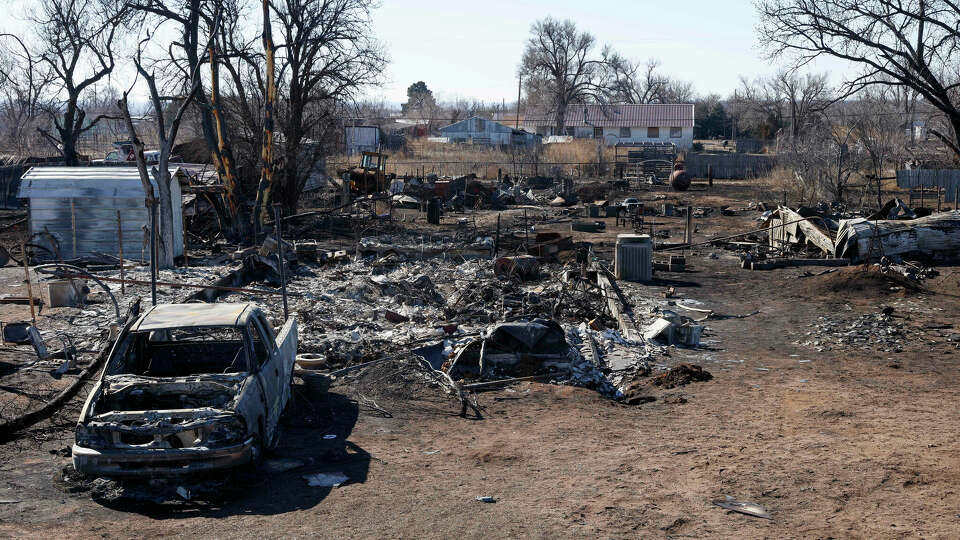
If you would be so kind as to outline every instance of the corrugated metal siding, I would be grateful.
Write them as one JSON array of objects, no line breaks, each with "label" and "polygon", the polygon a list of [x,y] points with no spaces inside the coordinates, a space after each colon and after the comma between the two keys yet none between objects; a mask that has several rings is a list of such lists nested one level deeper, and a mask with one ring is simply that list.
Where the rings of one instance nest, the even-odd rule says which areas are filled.
[{"label": "corrugated metal siding", "polygon": [[377,151],[380,144],[380,131],[378,127],[374,126],[348,126],[344,128],[345,130],[345,144],[348,155],[353,155],[365,151]]},{"label": "corrugated metal siding", "polygon": [[[58,252],[63,259],[96,256],[101,253],[117,256],[119,252],[117,210],[122,214],[124,258],[149,260],[149,236],[144,232],[149,226],[149,217],[144,204],[143,189],[137,169],[99,168],[58,168],[32,168],[23,176],[18,197],[29,199],[29,218],[33,242]],[[173,181],[171,185],[174,219],[174,255],[183,255],[182,220],[182,201],[179,182]],[[49,254],[37,253],[40,258],[54,258]],[[76,224],[76,241],[74,244],[74,220]],[[157,182],[150,180],[155,190]]]},{"label": "corrugated metal siding", "polygon": [[946,169],[914,169],[912,170],[899,170],[896,172],[897,178],[897,186],[901,188],[917,188],[922,186],[927,188],[938,187],[944,189],[943,198],[943,202],[954,203],[956,198],[956,194],[960,191],[960,170]]},{"label": "corrugated metal siding", "polygon": [[[489,120],[473,117],[450,125],[440,129],[441,134],[452,142],[470,142],[477,144],[509,145],[514,144],[533,144],[538,140],[533,134],[523,133],[514,134],[515,130],[508,126]],[[483,126],[479,126],[482,120]]]}]

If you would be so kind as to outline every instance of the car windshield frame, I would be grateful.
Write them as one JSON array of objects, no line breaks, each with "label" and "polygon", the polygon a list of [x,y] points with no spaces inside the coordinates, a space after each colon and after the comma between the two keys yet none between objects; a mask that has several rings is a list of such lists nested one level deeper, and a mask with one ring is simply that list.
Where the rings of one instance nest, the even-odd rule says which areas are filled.
[{"label": "car windshield frame", "polygon": [[[151,334],[180,330],[195,335],[201,335],[205,332],[218,331],[230,331],[235,333],[239,340],[219,340],[215,339],[205,340],[171,340],[165,342],[172,343],[181,343],[193,341],[197,343],[214,342],[239,341],[243,356],[242,369],[234,371],[224,371],[219,374],[231,373],[250,374],[257,371],[252,348],[252,339],[247,328],[234,326],[217,325],[183,328],[164,328],[145,330],[129,330],[122,335],[116,344],[101,374],[101,381],[108,376],[151,376],[135,372],[128,368],[120,372],[115,371],[120,368],[117,364],[119,358],[128,356],[128,348],[144,335],[149,343]],[[204,376],[215,375],[219,373],[195,373],[187,376]],[[175,378],[179,376],[161,376],[157,378]]]}]

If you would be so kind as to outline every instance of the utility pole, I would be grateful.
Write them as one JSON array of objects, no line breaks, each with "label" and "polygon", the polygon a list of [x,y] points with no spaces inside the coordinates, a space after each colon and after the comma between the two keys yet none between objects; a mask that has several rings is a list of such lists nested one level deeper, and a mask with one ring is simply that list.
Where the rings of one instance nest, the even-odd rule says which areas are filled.
[{"label": "utility pole", "polygon": [[519,124],[520,106],[522,87],[522,74],[520,74],[518,84],[518,96],[516,108],[515,129],[519,130]]}]

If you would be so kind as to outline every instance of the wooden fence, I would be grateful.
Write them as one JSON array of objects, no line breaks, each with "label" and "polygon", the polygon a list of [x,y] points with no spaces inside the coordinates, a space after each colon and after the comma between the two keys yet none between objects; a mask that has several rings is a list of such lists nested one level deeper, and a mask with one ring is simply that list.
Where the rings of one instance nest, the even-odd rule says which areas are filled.
[{"label": "wooden fence", "polygon": [[903,188],[930,188],[931,192],[935,189],[940,188],[943,197],[942,202],[954,203],[957,199],[957,195],[960,190],[960,170],[950,169],[917,169],[913,170],[897,170],[897,186]]},{"label": "wooden fence", "polygon": [[719,153],[715,154],[697,153],[687,153],[686,158],[686,168],[695,178],[706,178],[709,171],[714,179],[748,179],[762,177],[768,175],[775,165],[775,159],[769,155],[761,155],[734,153]]}]

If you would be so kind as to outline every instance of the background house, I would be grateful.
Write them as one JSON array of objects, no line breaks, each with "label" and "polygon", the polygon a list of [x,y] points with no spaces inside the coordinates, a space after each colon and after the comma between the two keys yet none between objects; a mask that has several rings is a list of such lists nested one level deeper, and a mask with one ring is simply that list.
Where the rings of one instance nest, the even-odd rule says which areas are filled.
[{"label": "background house", "polygon": [[541,137],[536,134],[520,129],[516,129],[494,121],[478,117],[472,117],[439,129],[440,136],[454,142],[493,145],[520,145],[539,144]]},{"label": "background house", "polygon": [[[608,145],[623,143],[672,143],[680,149],[691,149],[693,142],[694,118],[694,104],[622,104],[618,105],[577,104],[568,106],[563,133],[557,133],[555,111],[533,111],[521,116],[520,125],[526,130],[545,136],[571,136],[578,139],[602,139]],[[502,120],[512,124],[517,118],[505,115]]]}]

